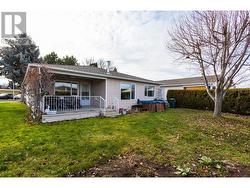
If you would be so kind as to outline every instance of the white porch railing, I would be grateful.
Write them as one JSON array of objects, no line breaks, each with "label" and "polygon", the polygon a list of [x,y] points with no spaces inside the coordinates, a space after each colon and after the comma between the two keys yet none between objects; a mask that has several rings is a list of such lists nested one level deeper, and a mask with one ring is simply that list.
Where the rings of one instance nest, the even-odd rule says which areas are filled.
[{"label": "white porch railing", "polygon": [[105,107],[105,99],[104,99],[100,96],[61,96],[47,95],[43,97],[42,104],[43,112],[47,111],[45,110],[60,112],[78,111],[85,110],[103,110]]},{"label": "white porch railing", "polygon": [[115,98],[114,96],[112,104],[112,108],[114,108],[114,110],[117,110],[115,111],[119,112],[120,104],[119,100],[116,96]]}]

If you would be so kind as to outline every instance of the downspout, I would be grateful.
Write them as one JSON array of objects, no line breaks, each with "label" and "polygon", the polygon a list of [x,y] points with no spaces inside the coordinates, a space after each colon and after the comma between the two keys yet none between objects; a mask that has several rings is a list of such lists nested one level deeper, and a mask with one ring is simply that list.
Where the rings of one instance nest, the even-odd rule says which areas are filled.
[{"label": "downspout", "polygon": [[105,110],[107,107],[108,93],[107,88],[107,84],[108,86],[107,81],[108,79],[106,77],[105,82]]},{"label": "downspout", "polygon": [[40,110],[42,112],[44,112],[44,99],[41,95],[42,91],[41,90],[41,70],[39,65],[38,69],[39,77],[39,94],[40,98],[39,96]]}]

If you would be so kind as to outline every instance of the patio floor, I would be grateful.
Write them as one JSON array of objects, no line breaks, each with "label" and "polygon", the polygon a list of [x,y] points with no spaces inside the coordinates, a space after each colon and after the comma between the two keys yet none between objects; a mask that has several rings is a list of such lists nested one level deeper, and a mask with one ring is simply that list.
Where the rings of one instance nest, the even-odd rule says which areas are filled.
[{"label": "patio floor", "polygon": [[101,109],[97,108],[90,108],[86,109],[82,109],[77,111],[65,111],[57,112],[57,114],[50,114],[42,115],[42,123],[47,123],[61,121],[67,120],[80,119],[84,118],[97,117],[101,115]]}]

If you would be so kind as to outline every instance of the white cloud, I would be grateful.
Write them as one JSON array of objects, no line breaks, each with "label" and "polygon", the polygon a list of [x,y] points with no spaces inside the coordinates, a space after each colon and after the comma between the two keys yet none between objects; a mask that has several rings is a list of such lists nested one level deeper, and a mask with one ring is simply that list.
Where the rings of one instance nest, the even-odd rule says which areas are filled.
[{"label": "white cloud", "polygon": [[28,13],[28,32],[40,47],[42,56],[52,51],[56,51],[60,56],[65,55],[75,55],[81,63],[87,57],[103,58],[112,60],[117,67],[119,71],[130,74],[156,80],[187,76],[191,76],[197,74],[186,69],[187,66],[181,65],[174,63],[170,53],[166,48],[168,38],[167,29],[171,25],[171,21],[179,12],[128,11],[128,12],[41,12],[32,12]]},{"label": "white cloud", "polygon": [[184,12],[177,12],[167,11],[163,12],[147,11],[129,11],[121,12],[117,11],[95,12],[84,12],[27,12],[27,32],[40,47],[41,55],[44,55],[53,51],[57,52],[59,56],[68,55],[74,55],[81,63],[86,57],[102,58],[113,61],[120,72],[126,73],[150,79],[157,80],[199,75],[199,71],[189,65],[183,64],[178,64],[173,61],[173,54],[167,50],[166,46],[169,39],[167,31],[172,24],[173,18]]}]

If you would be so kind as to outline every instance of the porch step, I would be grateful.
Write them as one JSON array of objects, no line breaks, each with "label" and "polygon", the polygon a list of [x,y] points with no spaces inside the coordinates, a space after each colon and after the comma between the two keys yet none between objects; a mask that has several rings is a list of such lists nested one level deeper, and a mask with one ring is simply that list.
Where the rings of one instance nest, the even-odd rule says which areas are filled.
[{"label": "porch step", "polygon": [[42,115],[42,123],[47,123],[61,121],[68,120],[81,119],[85,118],[96,117],[100,116],[100,112],[98,111],[86,111],[84,112],[71,112],[56,114],[46,115]]},{"label": "porch step", "polygon": [[106,117],[115,117],[119,115],[119,114],[116,110],[110,109],[105,109],[107,110],[103,111],[103,115]]}]

